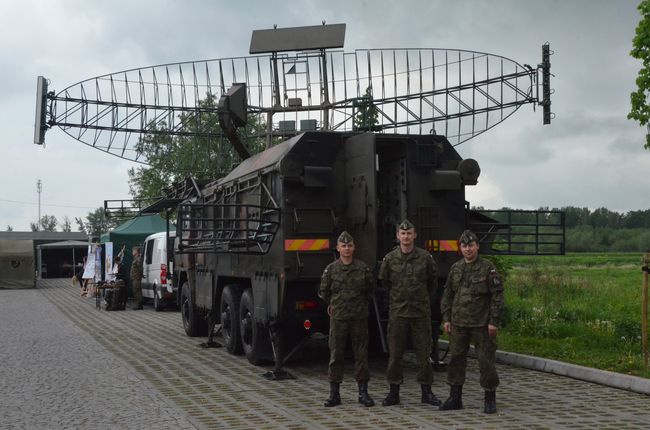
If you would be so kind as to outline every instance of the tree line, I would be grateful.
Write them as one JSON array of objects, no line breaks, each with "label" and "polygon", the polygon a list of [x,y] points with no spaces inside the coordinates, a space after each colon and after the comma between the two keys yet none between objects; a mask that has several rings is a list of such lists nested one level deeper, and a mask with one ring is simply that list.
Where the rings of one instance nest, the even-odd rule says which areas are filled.
[{"label": "tree line", "polygon": [[[528,212],[516,213],[509,219],[514,223],[538,223],[542,226],[561,223],[560,213],[549,213],[553,211],[564,212],[565,240],[565,251],[570,252],[644,252],[650,248],[650,209],[644,210],[637,210],[620,213],[603,207],[591,210],[585,207],[568,206],[559,208],[539,207],[540,213]],[[475,207],[474,209],[501,222],[508,223],[508,219],[496,211],[492,212],[481,207]],[[541,227],[540,231],[551,231],[551,227]],[[514,210],[506,207],[500,210]],[[533,240],[532,236],[526,240]]]},{"label": "tree line", "polygon": [[594,228],[627,229],[650,228],[650,209],[631,211],[624,213],[619,213],[603,207],[594,210],[569,206],[559,209],[565,212],[565,224],[567,228],[573,228],[583,226],[589,226]]},{"label": "tree line", "polygon": [[566,238],[566,251],[571,252],[644,252],[650,248],[650,209],[630,211],[621,213],[603,208],[592,210],[586,208],[566,207],[561,209],[565,212]]},{"label": "tree line", "polygon": [[[566,234],[566,252],[644,252],[650,248],[650,209],[632,211],[621,213],[604,208],[593,209],[568,206],[559,208],[540,207],[539,211],[564,211]],[[75,218],[78,231],[97,237],[117,226],[116,221],[105,217],[103,207],[89,212],[85,219]],[[58,231],[71,232],[73,227],[67,215],[60,224],[55,216],[43,215],[40,224],[31,223],[31,231]],[[524,217],[529,216],[532,223],[534,215],[525,213],[517,216]],[[481,206],[473,209],[486,212]],[[12,226],[7,226],[7,231],[13,231]]]}]

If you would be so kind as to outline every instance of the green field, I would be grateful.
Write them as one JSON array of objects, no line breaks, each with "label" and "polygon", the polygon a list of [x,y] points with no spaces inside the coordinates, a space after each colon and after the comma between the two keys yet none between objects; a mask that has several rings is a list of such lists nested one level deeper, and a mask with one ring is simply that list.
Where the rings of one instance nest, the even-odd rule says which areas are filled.
[{"label": "green field", "polygon": [[501,257],[500,265],[510,266],[505,284],[506,288],[506,304],[503,329],[498,338],[499,349],[558,360],[571,363],[650,378],[650,370],[644,370],[641,344],[642,276],[641,267],[642,253],[574,253],[563,256],[527,257]]}]

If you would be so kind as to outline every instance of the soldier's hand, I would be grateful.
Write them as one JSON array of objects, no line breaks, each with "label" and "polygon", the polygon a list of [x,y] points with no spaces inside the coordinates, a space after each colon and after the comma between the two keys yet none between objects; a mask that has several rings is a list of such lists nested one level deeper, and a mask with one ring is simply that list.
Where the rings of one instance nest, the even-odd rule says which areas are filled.
[{"label": "soldier's hand", "polygon": [[491,338],[495,338],[497,335],[498,329],[496,326],[489,324],[488,327],[488,333]]},{"label": "soldier's hand", "polygon": [[451,323],[449,322],[445,322],[444,325],[444,329],[445,333],[450,334],[451,332]]},{"label": "soldier's hand", "polygon": [[328,316],[332,317],[330,316],[332,316],[332,306],[330,305],[328,305],[327,310]]}]

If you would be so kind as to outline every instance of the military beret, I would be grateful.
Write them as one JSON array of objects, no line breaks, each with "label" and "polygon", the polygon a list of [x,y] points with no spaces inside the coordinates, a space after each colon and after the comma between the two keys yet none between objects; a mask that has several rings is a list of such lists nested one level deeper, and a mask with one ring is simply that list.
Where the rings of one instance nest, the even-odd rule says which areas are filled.
[{"label": "military beret", "polygon": [[344,243],[346,244],[354,241],[353,237],[346,231],[343,231],[339,236],[337,240],[337,242]]},{"label": "military beret", "polygon": [[459,239],[459,242],[466,245],[471,243],[473,241],[477,243],[478,245],[479,241],[478,238],[476,234],[470,230],[464,230]]},{"label": "military beret", "polygon": [[405,230],[414,229],[415,227],[408,219],[404,219],[399,225],[398,228],[401,230]]}]

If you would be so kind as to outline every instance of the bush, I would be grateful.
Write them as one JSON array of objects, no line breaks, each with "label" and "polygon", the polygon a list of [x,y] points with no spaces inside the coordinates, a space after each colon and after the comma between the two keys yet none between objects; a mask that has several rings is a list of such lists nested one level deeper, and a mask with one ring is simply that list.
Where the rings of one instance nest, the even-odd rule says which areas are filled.
[{"label": "bush", "polygon": [[492,255],[482,257],[493,263],[500,277],[501,281],[505,284],[505,283],[509,276],[510,272],[513,268],[511,259],[506,256]]}]

